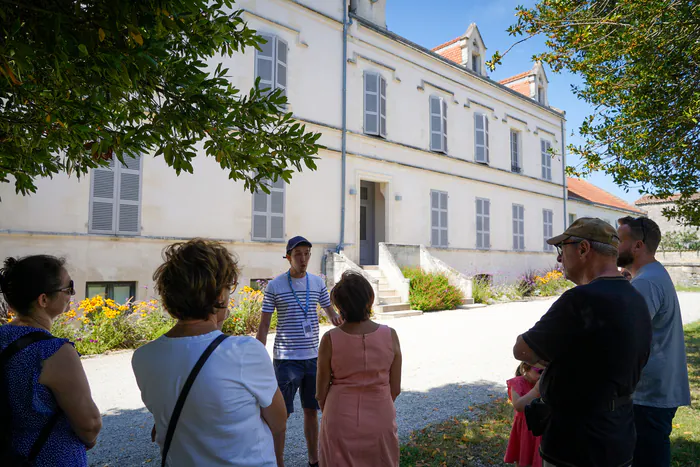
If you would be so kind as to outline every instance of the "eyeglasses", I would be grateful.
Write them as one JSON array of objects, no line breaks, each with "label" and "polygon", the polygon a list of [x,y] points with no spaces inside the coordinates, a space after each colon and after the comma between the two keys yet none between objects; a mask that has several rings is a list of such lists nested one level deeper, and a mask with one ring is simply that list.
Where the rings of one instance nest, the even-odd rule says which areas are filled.
[{"label": "eyeglasses", "polygon": [[68,286],[64,287],[49,292],[47,293],[63,292],[67,293],[72,296],[75,295],[74,282],[75,281],[71,280]]},{"label": "eyeglasses", "polygon": [[563,247],[564,245],[575,244],[581,243],[581,241],[574,241],[572,242],[563,242],[557,245],[556,246],[557,252],[560,257],[563,253]]}]

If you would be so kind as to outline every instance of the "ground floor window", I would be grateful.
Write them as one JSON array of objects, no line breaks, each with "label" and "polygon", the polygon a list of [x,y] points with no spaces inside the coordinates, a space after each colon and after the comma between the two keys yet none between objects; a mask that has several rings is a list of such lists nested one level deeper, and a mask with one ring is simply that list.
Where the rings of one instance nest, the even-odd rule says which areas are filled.
[{"label": "ground floor window", "polygon": [[124,304],[135,298],[136,282],[88,282],[86,285],[86,297],[89,298],[99,295],[106,299],[111,299],[120,304]]}]

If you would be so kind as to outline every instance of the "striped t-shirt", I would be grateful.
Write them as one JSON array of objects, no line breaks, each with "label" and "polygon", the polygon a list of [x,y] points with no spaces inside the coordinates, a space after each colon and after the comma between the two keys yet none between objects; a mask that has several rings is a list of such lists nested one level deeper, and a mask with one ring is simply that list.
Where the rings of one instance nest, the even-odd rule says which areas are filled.
[{"label": "striped t-shirt", "polygon": [[277,326],[273,354],[273,359],[294,360],[304,360],[318,358],[319,330],[317,315],[317,304],[324,308],[331,306],[329,294],[323,279],[315,275],[307,273],[309,286],[309,302],[308,317],[312,324],[312,334],[306,338],[303,327],[305,319],[304,311],[300,304],[306,307],[306,291],[307,277],[297,278],[290,278],[299,301],[295,297],[290,287],[287,272],[268,282],[265,292],[262,311],[266,313],[272,313],[277,309]]}]

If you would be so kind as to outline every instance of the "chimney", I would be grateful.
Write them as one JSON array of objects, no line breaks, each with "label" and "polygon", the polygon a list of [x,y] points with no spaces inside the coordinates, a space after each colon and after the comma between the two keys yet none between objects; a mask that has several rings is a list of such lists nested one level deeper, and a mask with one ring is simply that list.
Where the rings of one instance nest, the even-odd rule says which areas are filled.
[{"label": "chimney", "polygon": [[386,0],[350,0],[350,12],[351,12],[362,19],[386,30]]}]

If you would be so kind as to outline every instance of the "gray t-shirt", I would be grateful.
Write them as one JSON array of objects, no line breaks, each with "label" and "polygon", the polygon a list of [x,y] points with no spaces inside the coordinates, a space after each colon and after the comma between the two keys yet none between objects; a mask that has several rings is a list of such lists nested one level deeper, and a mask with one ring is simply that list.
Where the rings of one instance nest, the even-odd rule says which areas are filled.
[{"label": "gray t-shirt", "polygon": [[661,263],[654,262],[643,266],[631,283],[646,301],[652,320],[652,341],[651,354],[647,364],[644,368],[633,398],[635,404],[660,408],[673,408],[690,404],[690,394],[685,347],[680,306],[676,291],[670,276]]}]

